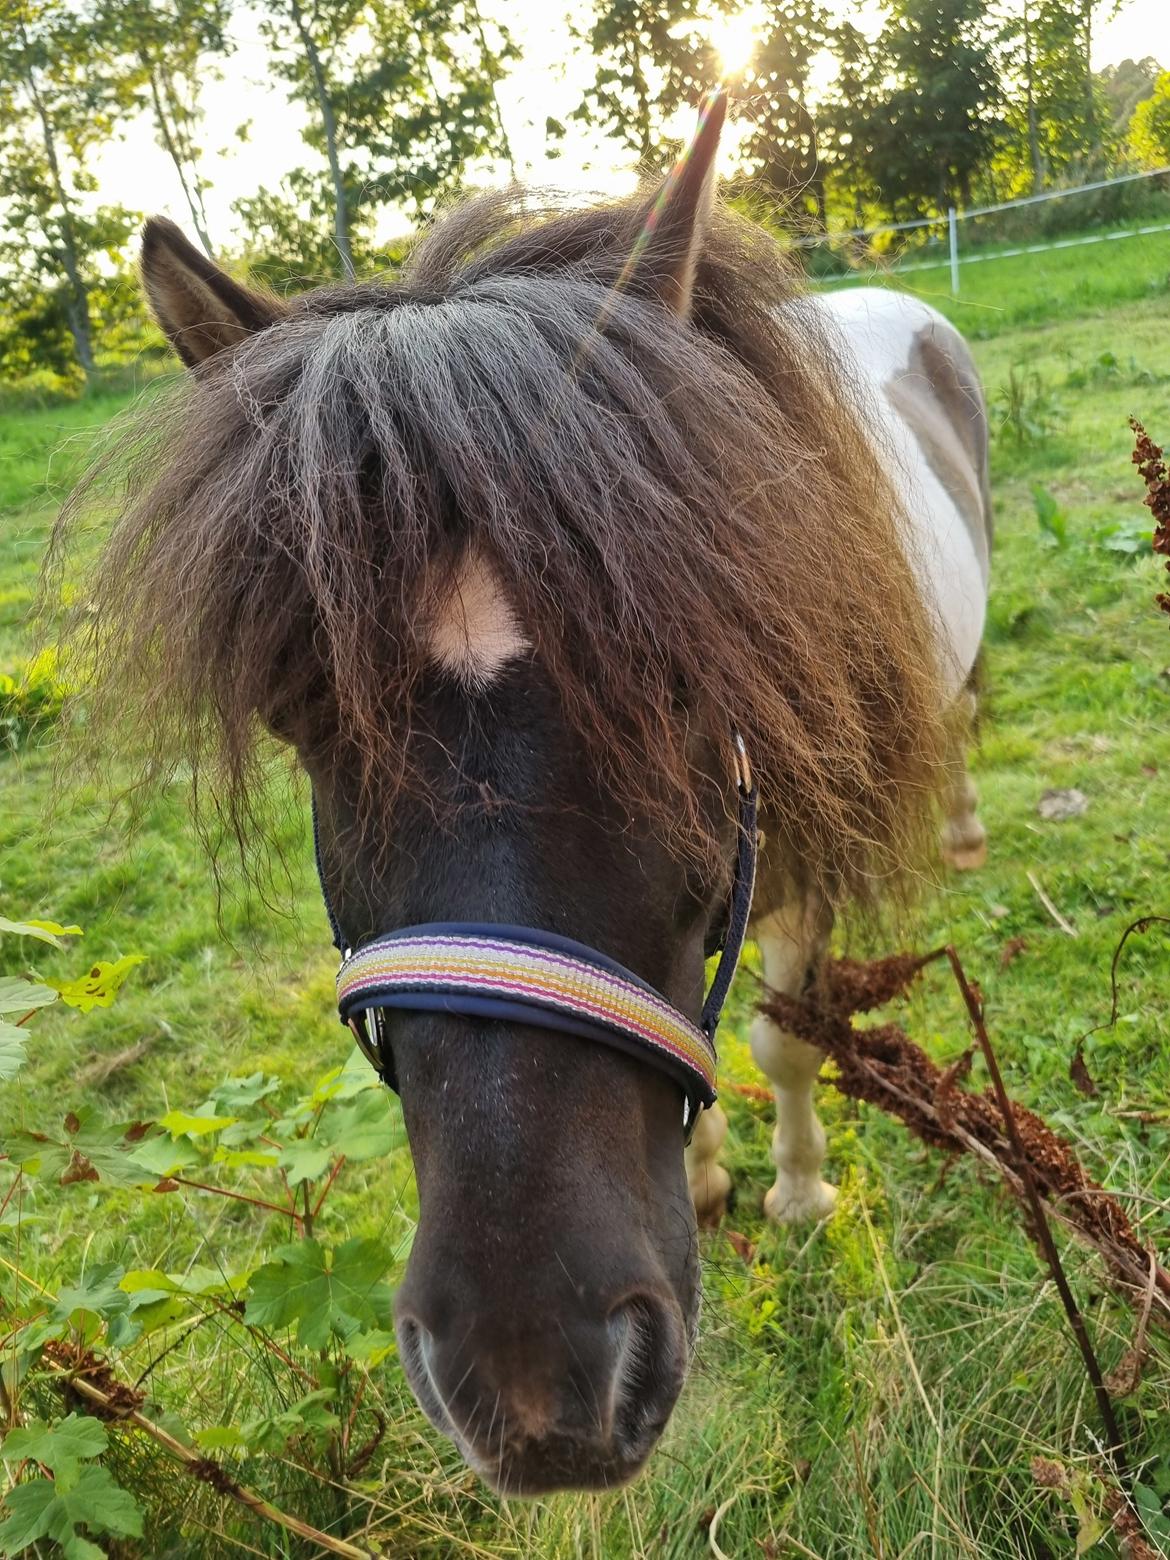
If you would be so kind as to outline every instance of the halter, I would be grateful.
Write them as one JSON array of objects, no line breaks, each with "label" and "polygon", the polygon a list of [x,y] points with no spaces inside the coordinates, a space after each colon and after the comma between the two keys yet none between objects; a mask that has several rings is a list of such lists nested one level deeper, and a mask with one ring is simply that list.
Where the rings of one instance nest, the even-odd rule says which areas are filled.
[{"label": "halter", "polygon": [[657,1067],[680,1084],[684,1092],[684,1128],[689,1134],[700,1111],[716,1101],[716,1031],[746,936],[758,857],[757,790],[741,736],[734,734],[738,805],[738,841],[728,920],[717,968],[697,1025],[637,975],[596,949],[542,929],[493,923],[441,922],[406,927],[381,935],[355,950],[347,948],[325,884],[314,803],[314,850],[326,911],[342,963],[336,979],[340,1020],[351,1028],[360,1050],[384,1082],[396,1089],[392,1055],[385,1043],[385,1012],[392,1009],[501,1020],[567,1033],[625,1051]]}]

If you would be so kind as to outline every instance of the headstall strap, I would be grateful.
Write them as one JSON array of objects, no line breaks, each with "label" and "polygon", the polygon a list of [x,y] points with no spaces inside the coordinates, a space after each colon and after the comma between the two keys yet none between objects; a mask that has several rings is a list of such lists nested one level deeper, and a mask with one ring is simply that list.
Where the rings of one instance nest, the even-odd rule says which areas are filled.
[{"label": "headstall strap", "polygon": [[392,1059],[382,1041],[386,1010],[435,1011],[521,1023],[568,1033],[622,1049],[661,1068],[682,1085],[686,1102],[683,1125],[689,1134],[700,1111],[715,1102],[715,1033],[746,937],[756,873],[758,792],[741,736],[733,733],[739,806],[737,850],[727,929],[715,974],[696,1025],[637,975],[599,951],[548,931],[498,924],[436,923],[399,929],[349,951],[325,886],[314,801],[314,850],[327,913],[342,962],[337,979],[338,1009],[367,1060],[391,1087],[396,1087]]}]

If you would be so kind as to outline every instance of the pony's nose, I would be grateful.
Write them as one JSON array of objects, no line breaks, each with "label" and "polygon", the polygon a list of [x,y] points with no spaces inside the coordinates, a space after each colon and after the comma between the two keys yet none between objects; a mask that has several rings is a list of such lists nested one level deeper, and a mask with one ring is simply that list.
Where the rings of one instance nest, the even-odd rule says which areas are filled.
[{"label": "pony's nose", "polygon": [[671,1295],[639,1289],[595,1319],[543,1317],[534,1327],[523,1327],[515,1314],[489,1321],[450,1319],[449,1325],[427,1327],[415,1305],[400,1303],[397,1324],[401,1359],[411,1387],[428,1417],[453,1440],[470,1464],[501,1493],[534,1495],[565,1487],[609,1487],[636,1474],[664,1428],[684,1380],[687,1354],[685,1328],[680,1308]]}]

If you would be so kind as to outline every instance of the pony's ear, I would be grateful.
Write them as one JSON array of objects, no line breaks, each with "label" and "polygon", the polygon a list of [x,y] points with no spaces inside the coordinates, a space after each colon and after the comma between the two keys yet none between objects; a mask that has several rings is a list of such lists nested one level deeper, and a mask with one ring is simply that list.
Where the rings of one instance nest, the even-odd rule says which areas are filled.
[{"label": "pony's ear", "polygon": [[142,234],[141,273],[152,313],[183,362],[190,368],[273,323],[285,312],[282,304],[240,285],[189,242],[178,227],[168,219],[156,216],[148,220]]},{"label": "pony's ear", "polygon": [[713,198],[716,155],[727,109],[727,92],[718,86],[704,99],[694,137],[648,205],[626,285],[657,297],[672,311],[686,318],[690,312],[695,268]]}]

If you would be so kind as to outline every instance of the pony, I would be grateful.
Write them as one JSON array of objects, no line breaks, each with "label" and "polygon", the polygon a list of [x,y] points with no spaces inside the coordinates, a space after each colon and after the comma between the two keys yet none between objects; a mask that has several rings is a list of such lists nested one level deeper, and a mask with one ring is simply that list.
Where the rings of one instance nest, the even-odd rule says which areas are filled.
[{"label": "pony", "polygon": [[[396,928],[454,921],[538,928],[618,960],[678,1014],[698,1019],[706,959],[724,943],[740,835],[734,729],[753,768],[762,830],[752,928],[770,986],[794,994],[815,978],[835,915],[864,914],[914,889],[942,808],[946,854],[974,866],[985,848],[954,713],[968,711],[986,598],[990,525],[985,407],[969,352],[953,328],[920,302],[874,289],[811,297],[778,242],[716,201],[712,173],[726,99],[714,96],[688,153],[658,188],[634,198],[569,210],[518,190],[472,198],[434,221],[398,272],[281,299],[235,280],[160,217],[146,223],[140,268],[152,312],[189,372],[172,400],[155,397],[115,462],[117,515],[83,597],[78,644],[111,710],[155,775],[189,764],[214,829],[263,848],[263,781],[276,739],[312,782],[321,881],[344,947],[360,950]],[[696,1339],[699,1296],[698,1222],[718,1218],[730,1187],[718,1155],[727,1121],[716,1104],[683,1131],[679,1079],[633,1052],[511,1017],[437,1008],[383,1012],[377,1053],[393,1068],[417,1174],[420,1219],[395,1309],[402,1365],[421,1406],[488,1483],[506,1494],[616,1485],[638,1473],[669,1419]],[[812,1093],[821,1054],[758,1017],[751,1051],[776,1092],[772,1219],[822,1218],[833,1205]]]}]

